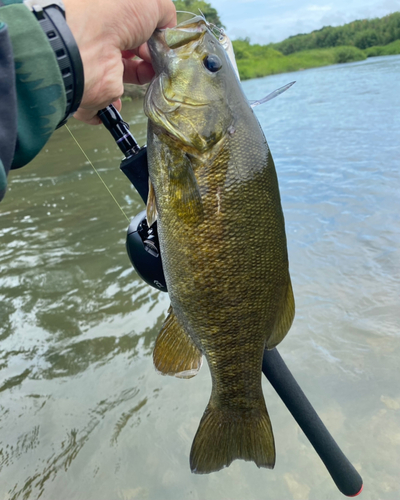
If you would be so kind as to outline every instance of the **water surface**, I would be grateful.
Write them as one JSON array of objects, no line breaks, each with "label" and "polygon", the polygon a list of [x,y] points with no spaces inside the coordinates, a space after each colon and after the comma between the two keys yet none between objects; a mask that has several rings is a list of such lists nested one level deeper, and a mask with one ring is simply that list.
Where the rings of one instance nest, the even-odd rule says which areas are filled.
[{"label": "water surface", "polygon": [[[342,498],[320,460],[268,382],[264,381],[264,391],[275,434],[278,463],[273,471],[257,469],[254,464],[237,461],[224,471],[204,476],[191,475],[188,460],[191,443],[210,394],[211,383],[207,364],[193,380],[180,380],[159,375],[152,366],[151,351],[169,304],[167,296],[143,284],[129,264],[124,245],[127,222],[64,127],[56,132],[42,153],[30,165],[10,175],[10,188],[0,208],[0,499],[162,500],[261,500],[318,500]],[[400,427],[400,250],[400,160],[400,55],[250,80],[242,85],[250,99],[257,99],[295,78],[296,85],[275,100],[256,109],[276,163],[286,223],[291,272],[297,308],[293,328],[278,349],[336,440],[365,479],[364,500],[399,499]],[[70,119],[69,126],[130,218],[143,208],[140,199],[118,168],[121,155],[104,127],[90,127]],[[139,143],[145,143],[145,122],[140,103],[125,103],[123,113]]]}]

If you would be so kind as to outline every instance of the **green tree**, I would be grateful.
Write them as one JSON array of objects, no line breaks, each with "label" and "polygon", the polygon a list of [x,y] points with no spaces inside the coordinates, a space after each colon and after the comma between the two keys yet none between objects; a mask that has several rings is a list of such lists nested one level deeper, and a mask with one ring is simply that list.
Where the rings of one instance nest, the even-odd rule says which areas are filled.
[{"label": "green tree", "polygon": [[243,60],[250,59],[252,55],[251,54],[250,38],[245,38],[245,39],[241,39],[233,41],[234,52],[235,54],[236,60]]},{"label": "green tree", "polygon": [[219,27],[224,27],[221,21],[218,13],[216,9],[209,3],[202,0],[174,0],[175,8],[176,6],[177,11],[182,11],[191,12],[197,15],[201,12],[205,17],[207,21]]},{"label": "green tree", "polygon": [[368,29],[358,32],[354,39],[354,45],[359,48],[361,49],[365,49],[379,44],[378,40],[378,36],[376,31],[372,29]]},{"label": "green tree", "polygon": [[290,37],[280,43],[274,44],[274,48],[287,55],[306,50],[344,46],[352,46],[363,49],[379,45],[386,45],[400,39],[400,12],[396,12],[382,18],[358,20],[339,27],[325,27],[308,34],[302,34]]}]

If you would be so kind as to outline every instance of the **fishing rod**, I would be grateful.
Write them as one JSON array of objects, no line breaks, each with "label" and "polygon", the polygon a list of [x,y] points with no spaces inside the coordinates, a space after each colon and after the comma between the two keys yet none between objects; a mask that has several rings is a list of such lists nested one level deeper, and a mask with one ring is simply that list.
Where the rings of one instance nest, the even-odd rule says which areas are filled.
[{"label": "fishing rod", "polygon": [[[296,381],[294,377],[278,352],[276,348],[264,351],[262,371],[282,400],[308,439],[323,462],[339,490],[346,496],[353,497],[361,493],[363,486],[362,478],[341,450]],[[146,217],[147,212],[143,211],[132,219],[127,232],[126,249],[133,266],[139,275],[145,282],[159,290],[167,293],[167,287],[162,266],[157,230],[157,222],[148,228]],[[122,161],[120,167],[138,192],[146,205],[149,190],[148,177],[147,150],[146,146],[140,147],[129,130],[129,125],[124,121],[119,113],[113,105],[108,106],[97,113],[105,127],[109,130],[125,157]]]}]

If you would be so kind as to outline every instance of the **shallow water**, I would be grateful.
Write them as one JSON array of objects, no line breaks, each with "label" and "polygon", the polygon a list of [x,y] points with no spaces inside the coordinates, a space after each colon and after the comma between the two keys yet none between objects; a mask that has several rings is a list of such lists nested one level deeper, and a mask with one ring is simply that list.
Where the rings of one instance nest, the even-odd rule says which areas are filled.
[{"label": "shallow water", "polygon": [[[258,469],[254,464],[237,461],[224,471],[204,476],[191,475],[188,460],[191,443],[210,394],[210,376],[206,364],[195,379],[181,380],[158,375],[152,366],[151,351],[169,304],[167,296],[143,284],[130,266],[124,245],[127,222],[64,127],[56,132],[40,156],[28,166],[11,174],[9,191],[0,206],[0,499],[59,499],[106,500],[121,499],[278,500],[317,500],[342,498],[316,453],[266,380],[263,387],[276,438],[277,464],[273,471]],[[295,78],[297,84],[274,101],[255,109],[275,158],[286,222],[291,272],[297,308],[294,326],[278,350],[342,449],[363,476],[365,486],[361,499],[399,499],[400,427],[400,215],[400,92],[400,55],[250,80],[242,85],[250,99],[257,99]],[[119,170],[120,154],[105,128],[87,126],[71,120],[69,126],[130,218],[142,209],[142,201]],[[125,103],[123,113],[139,143],[145,143],[145,119],[138,103]]]}]

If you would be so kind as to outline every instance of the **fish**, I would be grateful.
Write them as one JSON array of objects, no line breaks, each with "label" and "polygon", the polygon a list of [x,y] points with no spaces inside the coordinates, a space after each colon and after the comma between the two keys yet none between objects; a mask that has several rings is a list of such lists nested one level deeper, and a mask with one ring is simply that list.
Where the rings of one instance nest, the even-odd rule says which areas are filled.
[{"label": "fish", "polygon": [[190,453],[191,472],[202,474],[218,471],[238,459],[255,462],[258,467],[273,468],[275,463],[275,442],[261,386],[263,352],[278,345],[288,332],[293,320],[295,307],[289,269],[285,227],[275,166],[265,137],[226,52],[201,15],[174,27],[155,31],[148,42],[155,75],[145,95],[144,110],[148,118],[147,147],[150,185],[147,206],[148,225],[157,222],[162,261],[171,305],[154,347],[153,359],[156,369],[163,374],[186,378],[194,377],[201,368],[203,357],[207,360],[212,380],[211,396],[194,438]]}]

